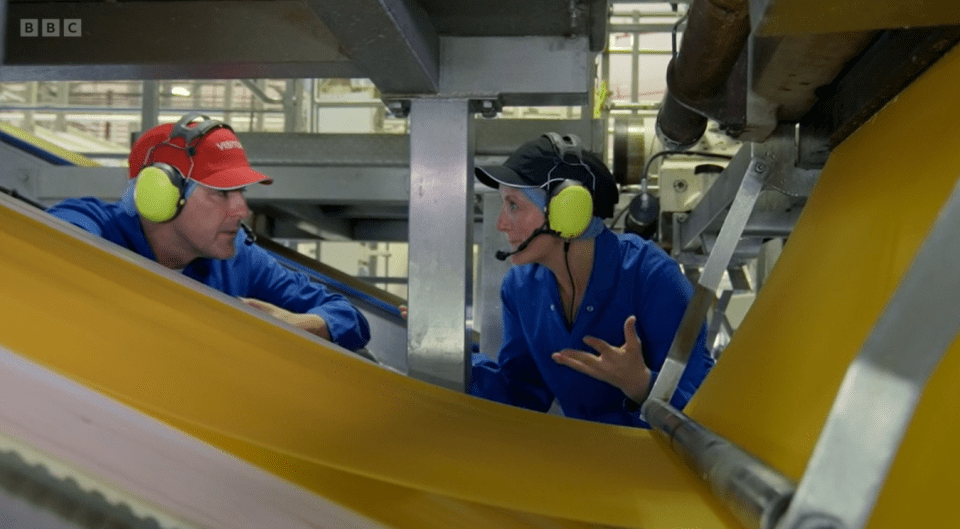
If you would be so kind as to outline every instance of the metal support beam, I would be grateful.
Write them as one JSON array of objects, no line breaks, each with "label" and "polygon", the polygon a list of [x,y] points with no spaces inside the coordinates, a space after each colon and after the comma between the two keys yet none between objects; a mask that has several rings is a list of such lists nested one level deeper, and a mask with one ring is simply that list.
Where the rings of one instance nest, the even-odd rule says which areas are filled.
[{"label": "metal support beam", "polygon": [[497,260],[494,256],[497,249],[504,244],[504,237],[496,229],[497,220],[502,204],[502,200],[497,192],[480,193],[483,209],[482,236],[480,240],[479,277],[477,308],[476,312],[480,315],[480,352],[496,360],[502,341],[502,306],[500,298],[500,286],[505,275],[511,266],[509,262]]},{"label": "metal support beam", "polygon": [[[78,38],[38,38],[10,35],[0,74],[0,81],[118,79],[217,79],[256,78],[356,78],[365,76],[338,46],[337,36],[317,21],[310,9],[298,0],[252,0],[248,1],[150,2],[20,2],[8,4],[7,31],[19,27],[19,19],[82,19],[82,36]],[[170,38],[170,27],[217,37],[203,40]],[[131,21],[150,21],[138,24],[135,31],[116,31],[130,26]]]},{"label": "metal support beam", "polygon": [[675,228],[678,232],[678,247],[674,250],[679,251],[691,247],[700,235],[724,213],[733,201],[746,173],[752,154],[749,145],[744,145],[729,163],[695,207],[682,222],[675,222]]},{"label": "metal support beam", "polygon": [[[253,168],[276,179],[272,185],[261,185],[248,187],[247,196],[249,201],[279,201],[308,202],[316,204],[375,204],[403,206],[408,202],[409,169],[390,167],[326,167],[319,171],[315,168],[262,165],[255,164]],[[43,166],[26,170],[22,176],[23,181],[35,187],[36,199],[46,202],[81,196],[92,196],[106,200],[118,200],[124,189],[128,178],[126,168],[106,167]]]},{"label": "metal support beam", "polygon": [[144,132],[158,125],[159,111],[159,91],[158,82],[154,80],[150,80],[142,82],[142,99],[141,120],[140,133]]},{"label": "metal support beam", "polygon": [[[743,237],[738,243],[731,258],[730,266],[741,266],[747,261],[757,258],[762,245],[762,239],[754,237]],[[713,234],[703,235],[704,249],[708,255],[692,252],[682,252],[674,258],[682,265],[701,268],[705,267],[710,252],[716,243],[717,236]]]},{"label": "metal support beam", "polygon": [[256,96],[261,102],[277,104],[283,104],[284,102],[283,98],[272,98],[266,94],[264,90],[257,84],[257,81],[250,79],[241,79],[240,82]]},{"label": "metal support beam", "polygon": [[590,52],[588,39],[583,37],[441,37],[441,58],[440,95],[446,97],[468,97],[472,99],[497,99],[505,106],[567,105],[572,106],[588,105],[593,80],[592,67],[594,54]]},{"label": "metal support beam", "polygon": [[610,29],[611,33],[629,33],[638,34],[661,33],[672,33],[675,29],[679,32],[683,32],[686,28],[686,23],[682,23],[678,26],[674,23],[655,22],[647,23],[636,22],[631,24],[611,24]]},{"label": "metal support beam", "polygon": [[782,253],[784,245],[784,239],[780,238],[774,238],[762,244],[756,263],[756,278],[755,282],[757,291],[760,290],[772,272],[777,261]]},{"label": "metal support beam", "polygon": [[409,232],[409,222],[405,219],[403,220],[360,220],[356,222],[353,228],[354,240],[398,242],[406,242]]},{"label": "metal support beam", "polygon": [[710,319],[710,325],[707,329],[707,347],[712,348],[723,325],[723,321],[727,319],[727,308],[730,304],[730,300],[733,296],[733,290],[724,290],[721,294],[713,308],[713,313]]},{"label": "metal support beam", "polygon": [[289,133],[303,132],[303,118],[302,114],[303,104],[303,80],[297,79],[289,79],[284,83],[286,84],[283,101],[284,127],[283,131]]},{"label": "metal support beam", "polygon": [[432,94],[438,91],[440,43],[435,30],[421,4],[412,0],[354,0],[347,2],[336,0],[309,0],[307,4],[316,16],[323,21],[338,37],[339,49],[352,59],[384,94]]},{"label": "metal support beam", "polygon": [[717,359],[723,347],[718,347],[717,339],[722,330],[731,328],[726,312],[733,294],[733,290],[724,290],[717,300],[712,312],[710,324],[707,330],[706,345],[713,358]]},{"label": "metal support beam", "polygon": [[409,372],[412,377],[463,392],[468,385],[472,331],[467,320],[467,313],[472,310],[474,180],[473,175],[474,137],[470,101],[466,99],[441,100],[415,99],[411,105],[410,165],[409,276],[408,358]]},{"label": "metal support beam", "polygon": [[[268,209],[277,211],[281,217],[289,217],[288,222],[292,224],[292,228],[310,234],[312,237],[325,240],[346,241],[354,238],[351,228],[348,222],[342,219],[325,216],[319,208],[300,204],[282,203],[274,202],[269,205]],[[292,238],[282,236],[280,226],[275,226],[273,237]]]},{"label": "metal support beam", "polygon": [[[688,360],[697,340],[709,309],[713,302],[724,272],[728,266],[765,181],[771,170],[772,161],[755,155],[751,159],[746,173],[721,230],[716,243],[708,258],[704,268],[695,287],[694,295],[685,312],[671,346],[670,350],[651,391],[649,400],[658,400],[669,403],[684,371]],[[753,144],[749,149],[753,153]]]}]

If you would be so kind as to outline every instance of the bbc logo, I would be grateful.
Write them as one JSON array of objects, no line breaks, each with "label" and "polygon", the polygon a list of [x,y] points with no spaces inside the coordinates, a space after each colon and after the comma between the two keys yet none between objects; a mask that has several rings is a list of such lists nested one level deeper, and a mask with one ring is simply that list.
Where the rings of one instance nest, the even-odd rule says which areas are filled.
[{"label": "bbc logo", "polygon": [[82,23],[81,19],[20,19],[20,37],[36,37],[40,36],[45,37],[80,37],[82,34]]}]

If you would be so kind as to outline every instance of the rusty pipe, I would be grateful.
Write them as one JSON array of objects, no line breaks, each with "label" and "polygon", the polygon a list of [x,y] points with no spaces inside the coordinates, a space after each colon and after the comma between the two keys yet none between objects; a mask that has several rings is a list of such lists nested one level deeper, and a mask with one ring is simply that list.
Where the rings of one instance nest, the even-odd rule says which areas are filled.
[{"label": "rusty pipe", "polygon": [[691,147],[702,136],[709,115],[708,107],[723,96],[728,78],[740,55],[750,33],[748,0],[693,0],[688,13],[688,21],[677,55],[670,61],[667,71],[667,92],[657,119],[657,130],[664,145],[681,149]]}]

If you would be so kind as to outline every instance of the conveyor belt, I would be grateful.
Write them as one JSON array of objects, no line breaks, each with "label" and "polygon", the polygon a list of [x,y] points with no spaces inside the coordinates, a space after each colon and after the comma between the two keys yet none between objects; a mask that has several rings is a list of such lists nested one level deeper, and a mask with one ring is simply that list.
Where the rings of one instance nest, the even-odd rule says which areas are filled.
[{"label": "conveyor belt", "polygon": [[[31,464],[17,452],[0,448],[0,499],[5,496],[17,498],[39,510],[46,510],[63,521],[62,527],[80,527],[92,529],[111,527],[121,527],[133,529],[165,529],[155,518],[140,516],[124,503],[114,504],[98,491],[83,489],[74,479],[55,476],[40,464]],[[0,527],[25,528],[33,525],[4,525],[5,514],[0,506]]]}]

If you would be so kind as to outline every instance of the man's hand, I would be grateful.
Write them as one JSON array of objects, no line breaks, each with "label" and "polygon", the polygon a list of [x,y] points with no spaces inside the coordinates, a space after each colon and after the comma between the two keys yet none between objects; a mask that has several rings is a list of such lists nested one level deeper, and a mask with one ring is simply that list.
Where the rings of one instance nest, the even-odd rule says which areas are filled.
[{"label": "man's hand", "polygon": [[263,312],[277,319],[316,335],[329,341],[331,338],[326,321],[318,315],[309,313],[305,314],[301,314],[293,313],[282,308],[261,300],[240,297],[240,300],[247,305]]},{"label": "man's hand", "polygon": [[570,349],[564,349],[551,355],[554,361],[617,387],[629,398],[639,404],[644,401],[649,391],[651,374],[643,359],[641,346],[635,325],[636,316],[629,316],[624,323],[624,333],[626,342],[623,346],[615,347],[600,339],[588,336],[584,338],[584,342],[600,354]]}]

